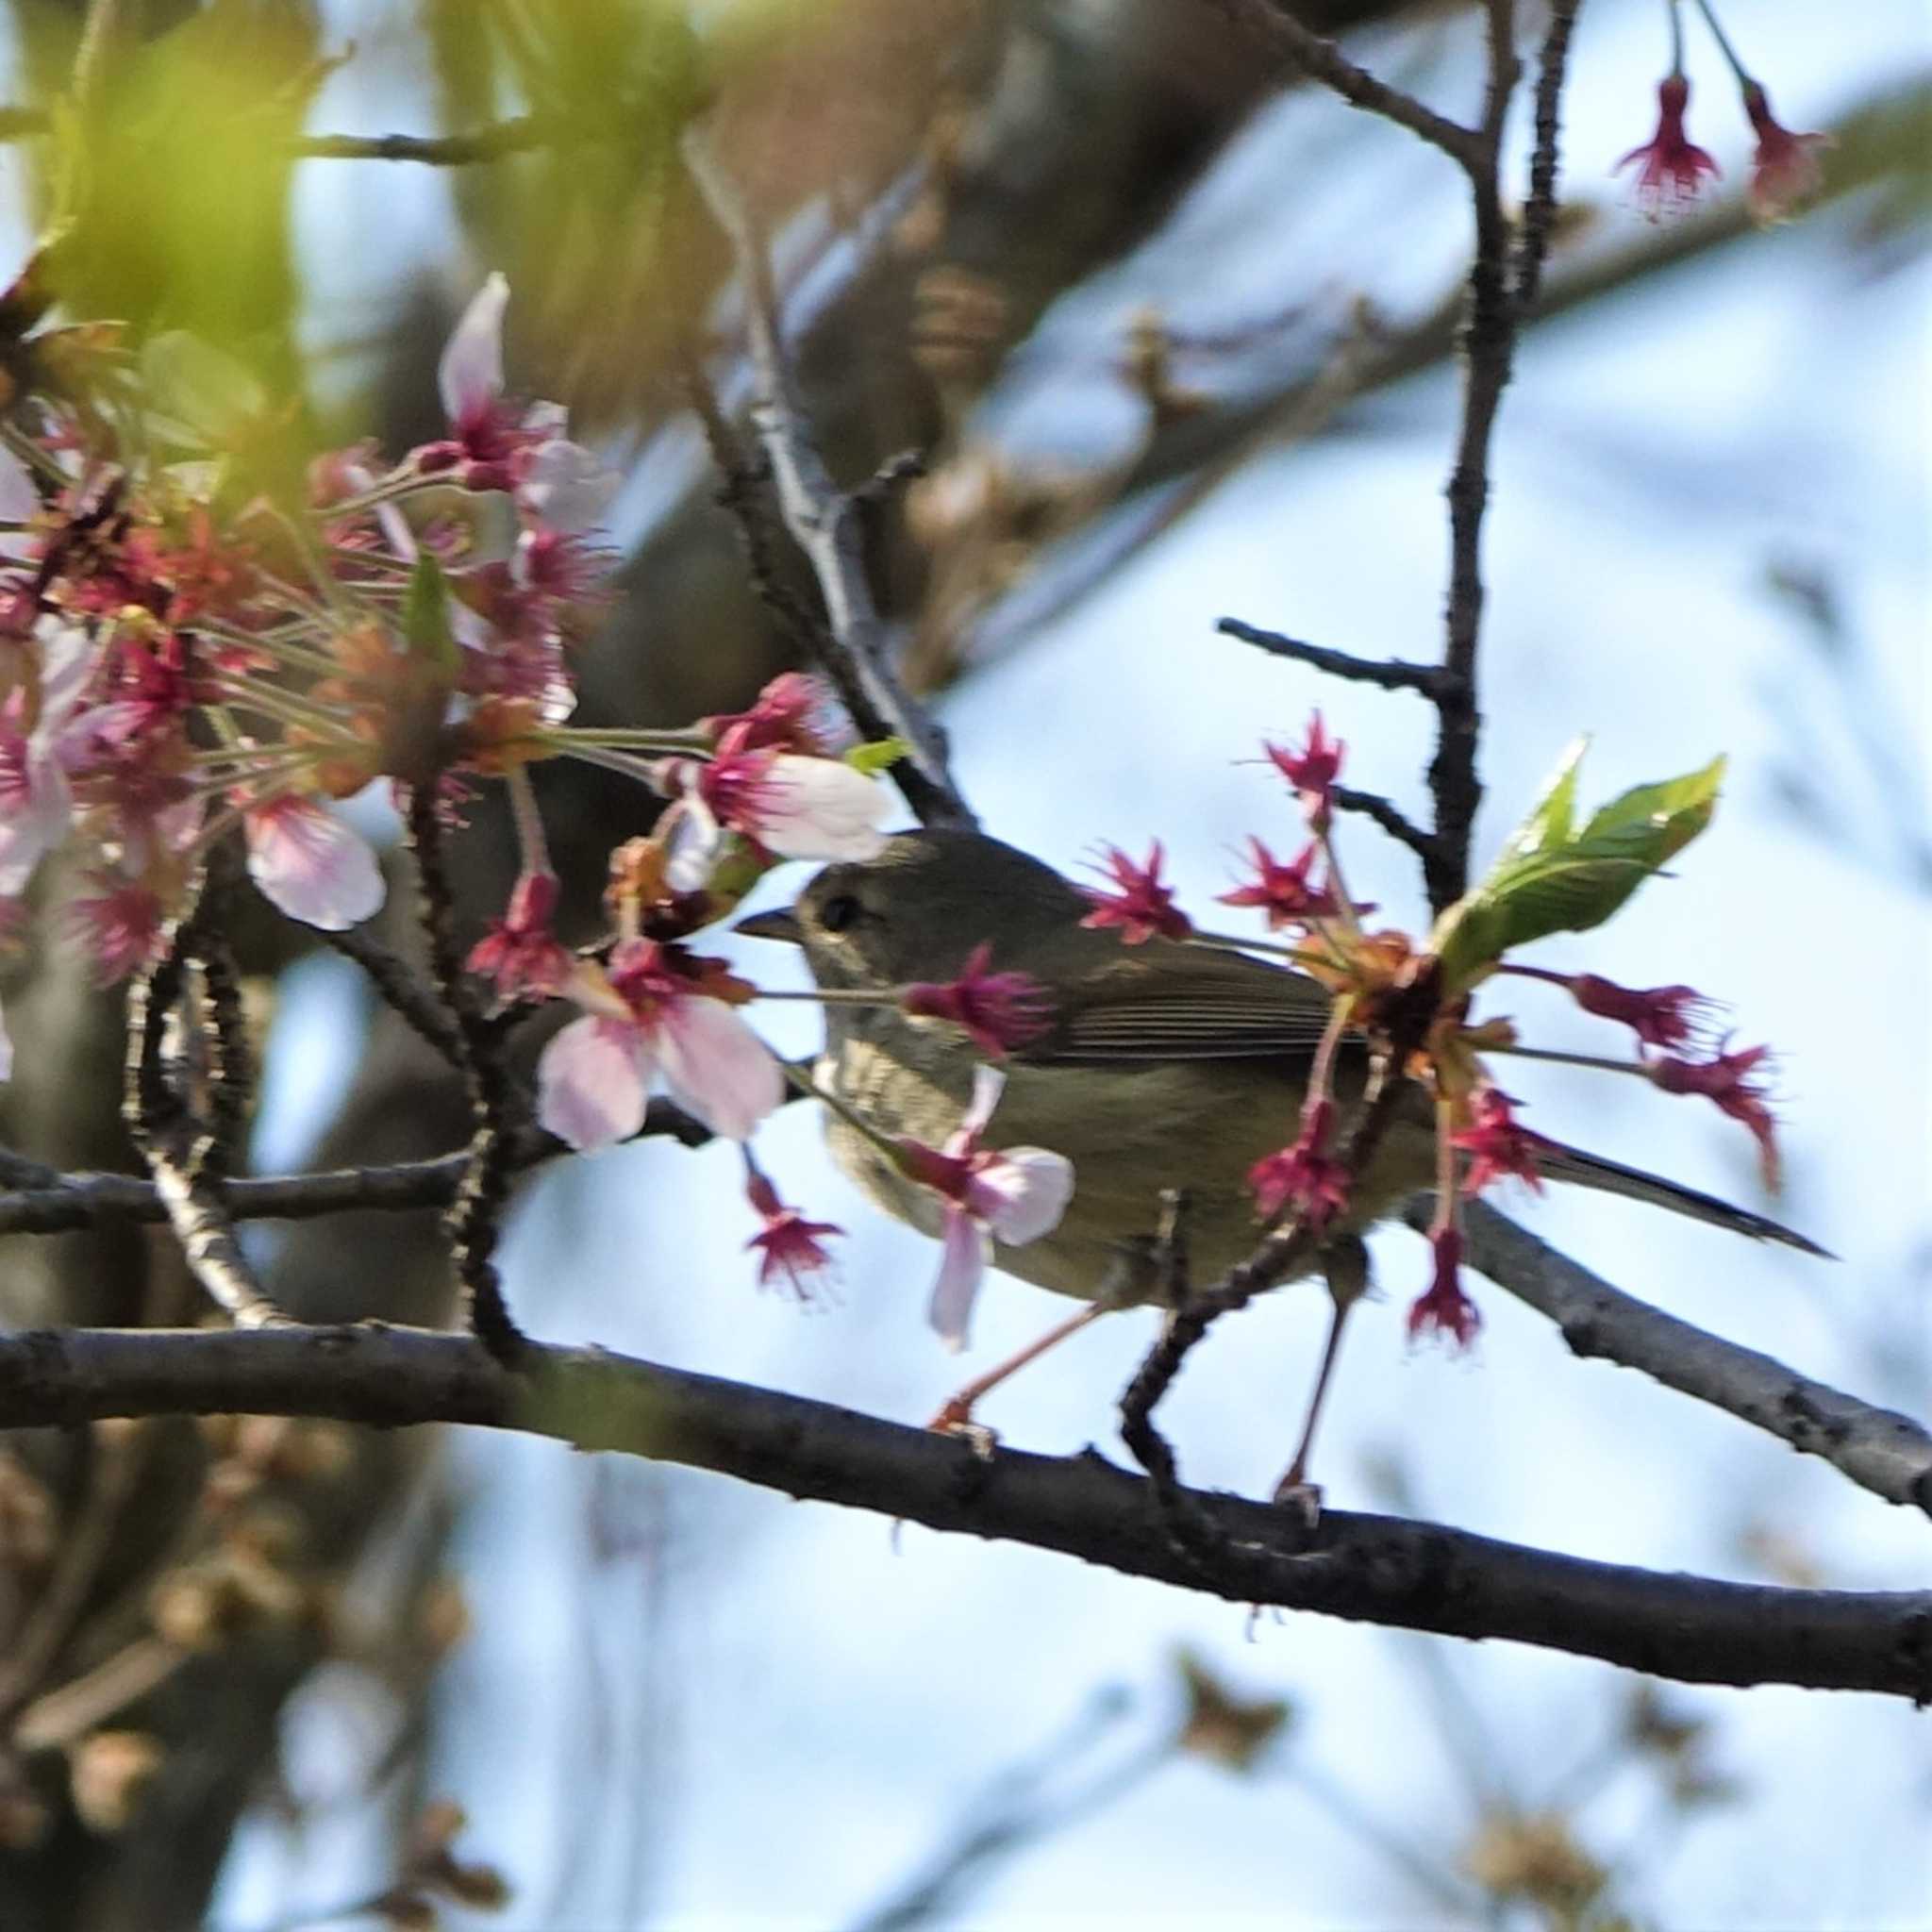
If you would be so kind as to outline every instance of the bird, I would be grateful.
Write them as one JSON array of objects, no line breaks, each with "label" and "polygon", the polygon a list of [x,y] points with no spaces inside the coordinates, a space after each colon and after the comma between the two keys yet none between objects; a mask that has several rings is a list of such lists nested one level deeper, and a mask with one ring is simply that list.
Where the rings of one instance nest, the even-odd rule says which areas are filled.
[{"label": "bird", "polygon": [[[837,1164],[876,1207],[932,1236],[940,1233],[944,1204],[846,1116],[856,1112],[886,1143],[908,1138],[940,1148],[965,1119],[984,1052],[958,1024],[907,1013],[893,998],[850,1004],[838,996],[954,979],[976,948],[991,945],[990,970],[1026,974],[1045,994],[1040,1031],[1010,1048],[985,1145],[1053,1148],[1072,1160],[1074,1188],[1059,1224],[1041,1238],[994,1253],[1003,1272],[1091,1307],[1061,1328],[1069,1332],[1101,1310],[1162,1301],[1173,1276],[1159,1241],[1162,1199],[1184,1199],[1187,1266],[1195,1279],[1213,1280],[1254,1252],[1261,1233],[1247,1178],[1251,1166],[1293,1140],[1334,995],[1294,967],[1221,945],[1156,936],[1130,945],[1117,930],[1085,924],[1093,901],[1050,865],[979,831],[930,828],[890,836],[877,857],[824,866],[789,909],[750,915],[736,931],[797,943],[826,1003],[824,1041],[813,1076],[841,1106],[826,1112],[828,1147]],[[1423,1086],[1409,1081],[1388,1128],[1324,1237],[1333,1287],[1362,1270],[1359,1236],[1437,1178],[1435,1102]],[[1774,1220],[1678,1183],[1558,1142],[1540,1145],[1538,1166],[1548,1178],[1641,1201],[1758,1240],[1825,1252]],[[1369,1082],[1370,1050],[1360,1036],[1346,1036],[1334,1064],[1334,1096],[1345,1112]]]}]

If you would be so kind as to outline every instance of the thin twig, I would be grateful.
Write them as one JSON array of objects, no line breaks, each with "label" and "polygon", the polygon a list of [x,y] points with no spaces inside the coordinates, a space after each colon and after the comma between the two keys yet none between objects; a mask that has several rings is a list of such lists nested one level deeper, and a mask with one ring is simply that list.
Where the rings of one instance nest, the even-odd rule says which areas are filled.
[{"label": "thin twig", "polygon": [[865,570],[858,503],[833,485],[792,390],[780,332],[779,305],[766,242],[754,215],[708,148],[700,129],[688,129],[681,147],[687,169],[729,244],[744,287],[747,334],[756,394],[752,412],[755,428],[770,461],[785,525],[811,565],[826,607],[829,655],[840,658],[891,733],[907,741],[912,759],[933,791],[925,823],[971,827],[975,821],[949,776],[941,735],[919,705],[904,691],[891,664],[889,641]]},{"label": "thin twig", "polygon": [[[1854,1482],[1881,1497],[1932,1515],[1932,1433],[1907,1417],[1872,1405],[1804,1375],[1768,1356],[1724,1340],[1624,1292],[1479,1201],[1465,1206],[1465,1255],[1472,1267],[1555,1322],[1574,1354],[1638,1370],[1675,1391],[1715,1407],[1833,1466]],[[1428,1197],[1420,1197],[1405,1209],[1405,1218],[1418,1230],[1427,1227]]]},{"label": "thin twig", "polygon": [[1309,665],[1327,675],[1348,681],[1371,684],[1387,691],[1411,691],[1426,694],[1434,691],[1442,679],[1441,667],[1397,660],[1370,659],[1267,630],[1228,616],[1216,621],[1217,632],[1257,646],[1269,654]]},{"label": "thin twig", "polygon": [[1330,791],[1336,808],[1369,818],[1392,838],[1426,861],[1434,851],[1434,836],[1411,820],[1389,799],[1381,794],[1337,785]]},{"label": "thin twig", "polygon": [[[457,1198],[470,1156],[466,1151],[425,1159],[305,1174],[223,1180],[212,1190],[231,1220],[308,1220],[344,1212],[418,1210],[449,1207]],[[54,1233],[119,1223],[155,1223],[168,1220],[167,1206],[155,1183],[129,1174],[38,1170],[47,1177],[27,1188],[0,1192],[0,1235]],[[713,1137],[708,1129],[673,1103],[658,1098],[650,1102],[643,1124],[633,1139],[672,1138],[690,1149],[707,1144]],[[508,1160],[522,1173],[568,1153],[564,1144],[543,1131],[526,1125],[510,1137]]]},{"label": "thin twig", "polygon": [[1314,33],[1286,11],[1278,0],[1213,0],[1214,5],[1267,49],[1310,79],[1326,86],[1350,105],[1403,126],[1473,171],[1480,162],[1479,137],[1476,131],[1436,112],[1415,97],[1382,81],[1343,56],[1335,42]]},{"label": "thin twig", "polygon": [[434,777],[412,786],[408,811],[408,837],[417,872],[419,912],[438,994],[456,1025],[474,1126],[463,1179],[449,1219],[455,1263],[471,1327],[498,1360],[514,1367],[526,1341],[508,1308],[492,1257],[512,1175],[517,1094],[504,1058],[502,1035],[482,1016],[455,941],[452,893],[442,867],[441,804]]},{"label": "thin twig", "polygon": [[1091,1455],[1058,1459],[998,1448],[987,1461],[958,1441],[817,1402],[594,1351],[529,1343],[522,1373],[509,1374],[472,1337],[374,1324],[264,1330],[45,1330],[0,1335],[0,1427],[69,1426],[112,1415],[242,1413],[321,1416],[387,1427],[438,1422],[525,1430],[590,1450],[633,1454],[724,1473],[800,1498],[830,1501],[952,1531],[1029,1544],[1219,1596],[1441,1633],[1529,1642],[1684,1681],[1859,1689],[1932,1702],[1932,1592],[1863,1592],[1755,1586],[1578,1559],[1429,1524],[1331,1510],[1310,1530],[1300,1514],[1209,1492],[1184,1492],[1213,1528],[1213,1554],[1204,1563],[1178,1550],[1154,1486]]},{"label": "thin twig", "polygon": [[362,967],[383,1000],[449,1064],[459,1069],[463,1064],[463,1050],[459,1028],[443,1004],[406,960],[386,946],[366,924],[341,931],[321,931],[320,938],[331,947]]},{"label": "thin twig", "polygon": [[1513,361],[1517,317],[1508,284],[1509,225],[1500,198],[1499,163],[1502,133],[1520,68],[1512,42],[1513,9],[1509,0],[1489,0],[1489,73],[1478,159],[1469,167],[1476,235],[1462,333],[1463,408],[1454,464],[1446,490],[1450,525],[1450,564],[1444,660],[1434,696],[1439,717],[1438,745],[1426,776],[1435,805],[1435,840],[1423,864],[1431,908],[1439,913],[1466,891],[1473,828],[1482,793],[1476,760],[1480,717],[1477,699],[1477,655],[1485,594],[1481,567],[1481,534],[1490,491],[1489,462],[1492,432]]},{"label": "thin twig", "polygon": [[1511,278],[1511,300],[1520,316],[1535,306],[1558,207],[1557,192],[1560,146],[1560,104],[1574,28],[1583,0],[1549,0],[1550,16],[1541,52],[1534,100],[1535,138],[1529,175],[1529,193],[1521,212]]},{"label": "thin twig", "polygon": [[192,908],[170,927],[161,958],[131,984],[127,1008],[128,1035],[122,1112],[149,1167],[155,1187],[196,1279],[240,1327],[259,1327],[289,1322],[261,1287],[238,1241],[221,1197],[215,1132],[190,1109],[182,1051],[169,1041],[171,1024],[187,992],[187,967],[198,909]]},{"label": "thin twig", "polygon": [[[287,150],[298,158],[416,163],[436,166],[458,166],[485,163],[550,145],[562,145],[570,132],[556,119],[531,115],[513,118],[464,132],[439,137],[393,133],[367,136],[329,133],[295,137]],[[54,117],[44,108],[20,105],[0,105],[0,143],[49,133]]]}]

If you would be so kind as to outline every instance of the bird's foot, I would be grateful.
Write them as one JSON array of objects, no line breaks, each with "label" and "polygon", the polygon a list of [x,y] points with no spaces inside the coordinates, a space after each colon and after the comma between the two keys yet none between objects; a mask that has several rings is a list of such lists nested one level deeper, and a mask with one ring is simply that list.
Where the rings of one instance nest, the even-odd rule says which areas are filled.
[{"label": "bird's foot", "polygon": [[994,1430],[974,1419],[972,1399],[963,1395],[956,1395],[945,1403],[924,1426],[930,1431],[956,1437],[967,1441],[981,1460],[991,1461],[1000,1439]]}]

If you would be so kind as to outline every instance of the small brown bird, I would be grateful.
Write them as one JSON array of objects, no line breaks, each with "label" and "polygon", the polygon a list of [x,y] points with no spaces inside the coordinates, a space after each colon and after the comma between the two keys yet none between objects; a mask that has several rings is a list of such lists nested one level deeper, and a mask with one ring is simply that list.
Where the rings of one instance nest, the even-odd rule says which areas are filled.
[{"label": "small brown bird", "polygon": [[[1329,991],[1307,974],[1230,949],[1158,938],[1128,946],[1115,931],[1083,926],[1091,902],[1057,872],[1017,849],[977,833],[928,830],[894,836],[876,860],[827,866],[789,911],[752,916],[739,931],[800,942],[821,990],[886,989],[955,978],[974,948],[990,941],[991,970],[1024,972],[1045,990],[1047,1025],[1002,1062],[1008,1080],[985,1139],[990,1147],[1034,1145],[1063,1153],[1074,1166],[1074,1192],[1059,1225],[1035,1241],[997,1250],[997,1265],[1020,1278],[1107,1309],[1159,1298],[1155,1236],[1164,1192],[1185,1193],[1187,1248],[1193,1279],[1208,1282],[1253,1252],[1259,1233],[1246,1177],[1252,1165],[1295,1138],[1315,1051],[1332,1007]],[[829,1004],[817,1078],[880,1132],[941,1146],[965,1115],[983,1052],[956,1025],[881,1005]],[[1334,1237],[1355,1237],[1435,1180],[1435,1129],[1430,1097],[1416,1086],[1335,1223]],[[1750,1236],[1824,1252],[1770,1219],[1657,1176],[1565,1146],[1539,1157],[1546,1176],[1644,1201]],[[880,1208],[936,1235],[942,1205],[849,1123],[827,1111],[828,1144],[841,1168]],[[1351,1103],[1366,1084],[1369,1056],[1359,1040],[1347,1042],[1336,1064],[1337,1099]]]}]

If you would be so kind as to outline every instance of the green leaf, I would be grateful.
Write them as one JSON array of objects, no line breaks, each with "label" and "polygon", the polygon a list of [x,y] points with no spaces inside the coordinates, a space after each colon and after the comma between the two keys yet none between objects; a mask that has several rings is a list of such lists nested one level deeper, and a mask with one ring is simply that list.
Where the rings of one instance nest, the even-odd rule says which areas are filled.
[{"label": "green leaf", "polygon": [[843,762],[867,776],[875,776],[908,756],[912,748],[908,741],[894,735],[884,740],[861,742],[844,753]]},{"label": "green leaf", "polygon": [[1578,830],[1572,830],[1579,743],[1571,752],[1487,877],[1439,920],[1432,941],[1452,990],[1469,986],[1509,950],[1557,932],[1591,930],[1615,913],[1635,890],[1704,829],[1712,816],[1724,765],[1724,758],[1678,778],[1631,789],[1602,808]]},{"label": "green leaf", "polygon": [[1700,770],[1673,780],[1633,788],[1599,809],[1579,834],[1581,841],[1605,843],[1623,837],[1652,840],[1659,845],[1657,864],[1667,860],[1706,828],[1713,814],[1726,762],[1722,755]]},{"label": "green leaf", "polygon": [[425,549],[419,553],[404,597],[401,615],[404,637],[411,654],[425,658],[453,676],[459,665],[458,654],[450,621],[448,590],[445,577],[435,557]]},{"label": "green leaf", "polygon": [[1571,742],[1528,814],[1505,842],[1498,863],[1519,856],[1546,851],[1568,841],[1572,834],[1577,773],[1589,741],[1588,736],[1579,736]]}]

